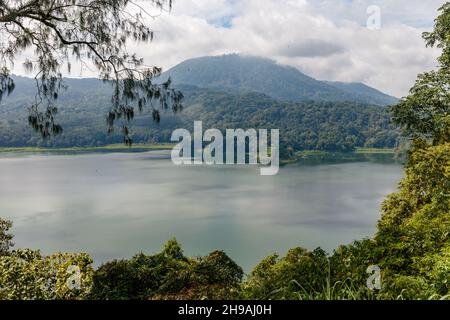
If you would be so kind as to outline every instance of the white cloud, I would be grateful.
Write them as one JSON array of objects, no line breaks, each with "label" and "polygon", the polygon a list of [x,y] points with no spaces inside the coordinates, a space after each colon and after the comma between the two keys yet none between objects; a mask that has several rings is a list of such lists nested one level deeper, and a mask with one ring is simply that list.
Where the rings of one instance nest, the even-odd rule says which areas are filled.
[{"label": "white cloud", "polygon": [[[319,79],[349,81],[362,81],[383,91],[398,96],[404,96],[415,80],[417,73],[434,68],[436,64],[435,59],[438,53],[435,49],[425,48],[421,35],[423,31],[431,29],[438,7],[445,1],[397,0],[336,0],[175,0],[172,12],[162,12],[151,24],[156,32],[154,43],[148,44],[130,45],[130,49],[136,51],[144,58],[146,63],[160,66],[167,69],[186,59],[202,56],[236,52],[267,57],[282,63],[294,66],[308,74]],[[368,17],[366,10],[368,5],[380,5],[381,11],[382,27],[379,31],[366,29],[365,23]],[[83,75],[90,76],[95,74],[85,70]]]}]

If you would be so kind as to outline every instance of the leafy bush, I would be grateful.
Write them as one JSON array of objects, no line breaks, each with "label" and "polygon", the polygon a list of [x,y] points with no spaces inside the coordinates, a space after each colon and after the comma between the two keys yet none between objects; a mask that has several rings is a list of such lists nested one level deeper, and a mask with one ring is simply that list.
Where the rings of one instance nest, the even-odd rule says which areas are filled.
[{"label": "leafy bush", "polygon": [[313,251],[308,251],[302,248],[295,248],[288,251],[287,255],[281,259],[275,254],[268,257],[258,264],[251,273],[247,281],[243,284],[242,297],[250,299],[301,299],[314,297],[320,294],[327,286],[327,278],[329,281],[329,264],[326,254],[322,249],[318,248]]},{"label": "leafy bush", "polygon": [[[91,288],[93,270],[92,265],[92,260],[89,255],[82,253],[75,254],[67,253],[58,253],[48,256],[43,256],[39,251],[35,251],[28,249],[23,250],[16,250],[5,256],[0,256],[0,299],[22,299],[26,300],[33,299],[85,299]],[[80,271],[79,286],[71,285],[70,284],[77,269]]]},{"label": "leafy bush", "polygon": [[94,299],[231,299],[237,296],[243,275],[243,270],[222,251],[215,251],[205,257],[195,258],[188,258],[184,256],[181,248],[177,241],[173,239],[166,244],[162,252],[150,255],[139,254],[129,260],[112,261],[105,264],[95,271],[93,279],[93,286],[90,297]]}]

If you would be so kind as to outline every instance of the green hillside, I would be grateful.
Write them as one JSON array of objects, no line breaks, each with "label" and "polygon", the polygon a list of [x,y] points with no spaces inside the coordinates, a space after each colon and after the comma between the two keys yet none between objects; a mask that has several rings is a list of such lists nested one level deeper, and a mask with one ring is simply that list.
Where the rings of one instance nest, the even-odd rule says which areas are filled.
[{"label": "green hillside", "polygon": [[[132,136],[135,143],[169,142],[172,131],[177,128],[192,129],[194,120],[204,120],[204,128],[279,128],[283,155],[293,151],[306,150],[348,151],[358,147],[392,147],[396,145],[397,132],[389,122],[389,118],[385,107],[375,106],[352,102],[337,102],[315,101],[291,102],[276,100],[264,94],[252,92],[235,93],[184,85],[178,87],[185,94],[184,109],[180,114],[175,115],[170,112],[164,113],[160,124],[153,123],[150,113],[138,114],[131,125]],[[27,107],[33,99],[34,81],[26,78],[18,78],[16,91],[0,103],[0,146],[5,147],[29,146],[48,147],[100,146],[122,142],[121,130],[108,136],[105,116],[110,104],[110,87],[106,84],[94,79],[75,80],[70,78],[65,81],[69,88],[58,98],[59,109],[58,118],[65,131],[62,135],[44,142],[27,124]]]},{"label": "green hillside", "polygon": [[256,92],[263,93],[275,99],[298,102],[312,100],[338,102],[350,101],[384,106],[395,103],[397,99],[361,83],[348,83],[319,81],[306,75],[294,68],[280,65],[268,59],[232,54],[219,56],[197,58],[184,61],[163,74],[161,79],[165,80],[170,77],[177,84],[187,84],[205,88],[211,88],[221,90],[230,90],[234,92]]}]

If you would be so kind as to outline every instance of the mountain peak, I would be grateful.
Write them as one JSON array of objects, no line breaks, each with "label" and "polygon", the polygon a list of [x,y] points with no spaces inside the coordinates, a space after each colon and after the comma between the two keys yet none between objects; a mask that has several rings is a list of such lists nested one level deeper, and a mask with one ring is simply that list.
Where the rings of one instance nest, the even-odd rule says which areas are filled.
[{"label": "mountain peak", "polygon": [[235,54],[227,54],[218,56],[209,56],[190,59],[180,63],[163,74],[161,78],[165,80],[170,77],[175,84],[184,84],[235,92],[257,92],[266,94],[276,99],[295,102],[308,100],[327,101],[353,101],[378,105],[386,105],[395,102],[395,98],[388,96],[377,90],[360,83],[343,83],[319,81],[301,72],[293,67],[278,64],[274,61],[267,58]]}]

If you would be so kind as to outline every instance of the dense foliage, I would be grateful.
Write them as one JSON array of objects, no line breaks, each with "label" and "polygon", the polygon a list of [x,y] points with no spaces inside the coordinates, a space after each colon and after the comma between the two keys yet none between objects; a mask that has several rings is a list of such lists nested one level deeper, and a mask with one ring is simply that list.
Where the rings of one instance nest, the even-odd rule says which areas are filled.
[{"label": "dense foliage", "polygon": [[442,49],[442,55],[438,58],[439,66],[438,70],[420,74],[409,95],[393,108],[394,119],[414,141],[405,170],[406,178],[401,182],[399,192],[390,195],[383,205],[382,217],[378,226],[378,232],[375,239],[383,250],[380,257],[380,264],[385,268],[386,288],[385,296],[389,297],[393,293],[410,298],[450,295],[450,143],[450,1],[440,8],[441,15],[436,19],[434,31],[423,34],[428,46],[436,46]]},{"label": "dense foliage", "polygon": [[[186,258],[176,241],[170,241],[160,253],[150,256],[140,254],[129,260],[113,261],[105,264],[95,271],[90,268],[91,259],[83,254],[73,255],[61,254],[45,257],[34,251],[10,251],[9,223],[0,224],[1,243],[3,252],[0,256],[0,298],[62,298],[135,299],[215,298],[272,299],[450,299],[450,172],[449,105],[448,95],[450,64],[450,2],[440,8],[441,14],[437,19],[435,30],[424,35],[428,45],[438,45],[442,50],[438,70],[420,75],[409,96],[393,107],[395,120],[413,141],[405,168],[405,177],[400,183],[398,192],[391,194],[382,205],[382,214],[375,237],[339,247],[329,256],[321,248],[311,251],[301,248],[291,249],[285,257],[270,255],[258,264],[242,283],[242,270],[222,252],[214,252],[204,258]],[[84,280],[80,290],[68,292],[62,285],[69,275],[65,270],[71,264],[77,264],[83,271]],[[367,287],[368,276],[367,268],[372,265],[378,265],[381,271],[381,289]],[[224,113],[222,121],[228,121],[229,113]]]},{"label": "dense foliage", "polygon": [[94,271],[91,258],[86,254],[57,253],[49,256],[43,256],[40,252],[27,249],[11,251],[4,255],[0,255],[0,299],[112,299],[116,300],[129,299],[237,299],[238,297],[243,276],[243,270],[222,251],[215,251],[204,257],[189,258],[184,256],[181,248],[174,238],[166,244],[161,252],[153,255],[138,254],[129,260],[115,260],[104,264]]},{"label": "dense foliage", "polygon": [[391,195],[384,203],[382,217],[378,226],[378,232],[375,239],[382,250],[380,254],[380,264],[385,270],[384,276],[387,287],[386,292],[388,297],[392,294],[401,294],[405,297],[412,298],[425,298],[435,295],[446,295],[450,293],[450,149],[450,142],[438,146],[424,147],[417,146],[412,150],[406,170],[406,177],[401,183],[400,191]]},{"label": "dense foliage", "polygon": [[[349,102],[326,102],[322,101],[286,102],[275,100],[263,94],[255,93],[245,93],[239,94],[187,86],[180,87],[185,96],[184,101],[184,110],[180,115],[164,114],[164,120],[159,124],[152,123],[151,116],[140,115],[135,118],[131,133],[134,142],[169,142],[173,129],[184,128],[192,130],[194,120],[203,120],[205,128],[216,128],[220,129],[233,128],[280,128],[281,150],[285,157],[289,147],[296,151],[305,150],[350,151],[357,147],[395,147],[399,134],[391,122],[386,107]],[[0,146],[52,146],[61,147],[84,146],[98,146],[122,141],[121,133],[108,135],[104,115],[109,105],[110,87],[94,79],[66,80],[69,90],[60,96],[59,120],[66,129],[62,135],[54,139],[43,140],[28,129],[22,119],[27,116],[22,106],[27,104],[34,89],[32,81],[25,78],[16,78],[17,90],[0,104],[2,119],[0,123]]]},{"label": "dense foliage", "polygon": [[319,248],[311,252],[301,248],[295,248],[288,251],[286,256],[280,259],[276,254],[268,256],[256,266],[243,286],[242,297],[253,299],[295,299],[302,298],[305,294],[313,296],[317,293],[326,291],[329,268],[327,256],[325,252]]},{"label": "dense foliage", "polygon": [[12,238],[13,240],[13,235],[9,233],[10,228],[12,227],[12,223],[11,221],[0,218],[0,256],[6,255],[7,254],[9,250],[13,245]]},{"label": "dense foliage", "polygon": [[[20,299],[32,300],[39,299],[86,299],[91,287],[93,270],[92,265],[92,260],[87,254],[81,253],[58,253],[48,256],[44,256],[38,251],[27,249],[11,251],[6,255],[0,256],[0,299],[11,299],[15,300]],[[74,279],[78,272],[80,276],[79,281]],[[73,278],[75,283],[70,283]]]},{"label": "dense foliage", "polygon": [[[288,148],[295,151],[306,150],[351,151],[357,147],[395,147],[398,136],[396,128],[391,124],[389,115],[385,107],[375,106],[349,102],[329,102],[311,101],[294,103],[275,101],[262,94],[253,93],[243,94],[236,96],[218,92],[214,94],[201,92],[191,97],[193,111],[187,109],[185,113],[185,120],[193,119],[203,120],[205,127],[212,127],[221,129],[230,128],[280,128],[281,153],[285,153]],[[191,111],[195,116],[191,116]]]},{"label": "dense foliage", "polygon": [[242,269],[233,262],[224,252],[218,251],[212,252],[207,257],[191,258],[185,257],[179,244],[173,239],[166,244],[161,253],[151,255],[139,254],[129,260],[112,261],[101,266],[95,273],[93,279],[93,285],[90,297],[94,299],[218,299],[222,298],[227,299],[236,298],[239,292],[239,288],[243,275]]}]

